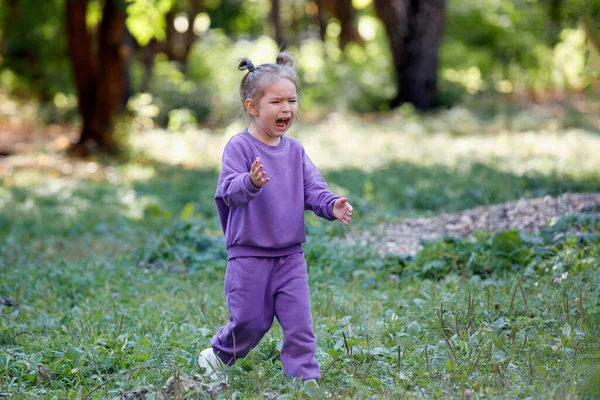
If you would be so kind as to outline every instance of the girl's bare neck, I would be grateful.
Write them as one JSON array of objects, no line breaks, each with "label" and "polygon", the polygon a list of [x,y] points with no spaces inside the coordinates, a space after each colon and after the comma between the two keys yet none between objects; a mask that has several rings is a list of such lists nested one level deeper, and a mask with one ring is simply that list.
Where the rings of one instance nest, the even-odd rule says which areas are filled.
[{"label": "girl's bare neck", "polygon": [[280,137],[272,137],[263,132],[252,123],[248,129],[248,132],[253,136],[262,142],[270,146],[276,146],[281,142],[282,138]]}]

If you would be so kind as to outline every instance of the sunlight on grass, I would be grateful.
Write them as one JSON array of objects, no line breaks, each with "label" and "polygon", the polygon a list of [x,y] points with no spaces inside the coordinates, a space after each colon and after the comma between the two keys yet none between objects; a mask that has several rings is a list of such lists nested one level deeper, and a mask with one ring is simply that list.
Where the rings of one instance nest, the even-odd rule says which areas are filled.
[{"label": "sunlight on grass", "polygon": [[[0,385],[11,397],[104,398],[118,398],[142,388],[160,391],[175,372],[183,378],[200,373],[195,359],[228,315],[222,287],[227,257],[213,198],[223,145],[245,127],[242,121],[235,122],[216,130],[183,128],[182,132],[150,130],[132,137],[132,156],[125,164],[72,159],[62,154],[23,154],[5,158],[0,175]],[[323,379],[319,382],[322,398],[461,398],[467,389],[479,397],[530,397],[567,398],[596,393],[597,334],[599,307],[597,259],[600,249],[597,214],[577,214],[549,225],[547,231],[523,234],[514,231],[427,243],[415,258],[381,253],[374,247],[346,245],[337,240],[348,231],[339,224],[329,224],[309,214],[305,250],[311,284],[311,302]],[[385,116],[333,114],[318,123],[308,116],[290,133],[302,142],[335,191],[351,197],[358,217],[351,228],[364,233],[382,221],[468,208],[520,198],[574,191],[599,191],[600,137],[582,129],[572,129],[546,109],[496,115],[485,120],[460,107],[423,118],[406,107]],[[280,359],[282,333],[277,324],[247,358],[228,370],[230,384],[212,397],[307,398],[300,384],[284,377]]]},{"label": "sunlight on grass", "polygon": [[[547,109],[536,112],[525,110],[513,116],[499,115],[491,120],[480,120],[463,108],[454,108],[423,119],[417,115],[400,111],[387,116],[362,118],[356,115],[333,113],[326,120],[316,123],[298,121],[289,134],[302,142],[311,158],[321,169],[334,170],[352,167],[370,171],[394,162],[403,161],[423,166],[430,165],[441,165],[453,167],[468,167],[474,163],[480,163],[520,175],[529,172],[537,172],[547,175],[553,173],[561,175],[596,175],[600,169],[600,136],[584,130],[565,128]],[[189,166],[213,168],[219,168],[223,148],[228,138],[244,129],[245,121],[237,120],[229,126],[212,131],[207,129],[185,131],[180,133],[157,130],[146,131],[131,138],[134,148],[162,161],[174,164],[181,163]]]}]

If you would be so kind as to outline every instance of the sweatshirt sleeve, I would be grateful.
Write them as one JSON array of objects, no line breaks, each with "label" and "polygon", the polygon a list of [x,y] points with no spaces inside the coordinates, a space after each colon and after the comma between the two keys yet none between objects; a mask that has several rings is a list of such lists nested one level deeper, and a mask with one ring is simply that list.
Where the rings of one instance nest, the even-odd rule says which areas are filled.
[{"label": "sweatshirt sleeve", "polygon": [[317,168],[303,151],[304,196],[305,210],[312,210],[318,216],[331,221],[335,220],[333,213],[333,204],[340,196],[333,193],[328,189],[327,184]]},{"label": "sweatshirt sleeve", "polygon": [[219,178],[215,196],[215,200],[224,202],[227,207],[237,207],[244,206],[254,198],[262,190],[253,185],[250,179],[249,169],[246,164],[245,157],[240,147],[230,141],[225,147],[222,160],[222,167]]}]

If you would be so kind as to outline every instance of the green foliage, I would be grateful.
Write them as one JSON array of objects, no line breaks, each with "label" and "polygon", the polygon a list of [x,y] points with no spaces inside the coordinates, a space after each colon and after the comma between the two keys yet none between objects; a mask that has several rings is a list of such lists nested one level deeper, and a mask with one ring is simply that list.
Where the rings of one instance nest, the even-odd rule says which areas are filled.
[{"label": "green foliage", "polygon": [[[205,119],[210,113],[210,96],[205,95],[209,88],[189,79],[173,64],[169,62],[163,57],[158,57],[154,70],[154,81],[152,87],[152,103],[159,112],[155,115],[151,115],[155,123],[164,127],[168,126],[180,129],[194,120]],[[139,82],[141,71],[141,66],[137,65],[133,80]],[[133,106],[136,113],[141,111]],[[188,114],[182,120],[183,113]]]},{"label": "green foliage", "polygon": [[558,229],[566,230],[570,227],[573,227],[579,231],[587,232],[600,230],[600,216],[597,214],[580,214],[571,214],[563,217],[556,222],[552,225]]},{"label": "green foliage", "polygon": [[[468,388],[479,398],[573,398],[598,396],[600,305],[600,235],[597,208],[586,214],[573,214],[552,222],[540,232],[483,232],[470,239],[445,238],[424,243],[424,249],[415,257],[379,253],[375,249],[343,242],[347,228],[307,214],[305,254],[308,262],[314,323],[318,344],[317,356],[323,375],[318,388],[309,388],[283,375],[280,362],[281,330],[277,323],[248,357],[229,370],[230,385],[220,388],[205,386],[187,397],[244,398],[461,398]],[[218,173],[202,163],[197,167],[161,164],[134,153],[128,164],[101,164],[46,155],[41,166],[18,156],[6,158],[7,171],[0,181],[0,389],[14,398],[120,398],[142,388],[157,392],[174,373],[183,379],[198,373],[197,356],[228,317],[223,290],[226,257],[213,198]],[[324,171],[331,186],[346,192],[355,207],[354,230],[370,232],[381,222],[498,202],[570,191],[599,191],[598,174],[507,173],[508,166],[499,162],[459,169],[442,165],[440,151],[429,164],[398,162],[368,171],[346,167]],[[417,125],[431,122],[403,107],[403,116]],[[337,149],[339,142],[320,135],[319,146]],[[380,121],[368,125],[372,138],[389,123]],[[420,146],[435,138],[423,134]],[[534,151],[523,163],[538,157]]]},{"label": "green foliage", "polygon": [[171,9],[173,0],[158,0],[154,1],[140,0],[127,0],[127,13],[128,17],[126,23],[128,30],[135,38],[140,46],[146,46],[151,39],[164,40],[166,37],[166,21],[165,17],[167,13]]},{"label": "green foliage", "polygon": [[[414,263],[408,269],[420,278],[433,279],[442,279],[449,274],[458,274],[464,276],[474,276],[503,278],[509,274],[519,273],[530,275],[535,271],[552,272],[558,274],[567,273],[582,268],[586,269],[592,266],[599,254],[600,236],[598,231],[584,235],[565,234],[571,229],[581,225],[569,217],[565,217],[560,223],[534,234],[514,230],[490,234],[479,234],[475,240],[469,241],[450,238],[425,244],[423,250],[419,252]],[[565,255],[572,249],[578,248],[586,249],[564,263]]]},{"label": "green foliage", "polygon": [[[554,284],[555,270],[532,269],[523,275],[496,276],[483,280],[476,275],[461,277],[451,271],[433,281],[412,276],[413,265],[419,261],[375,256],[369,249],[339,247],[326,242],[336,232],[327,225],[313,225],[307,251],[310,269],[315,327],[319,340],[317,358],[325,372],[317,394],[332,393],[334,398],[408,396],[461,396],[466,388],[481,396],[503,395],[592,396],[597,394],[598,342],[595,333],[600,317],[597,265],[589,263],[585,269],[568,267],[568,278]],[[100,250],[90,253],[77,248],[99,241],[108,244],[106,232],[65,242],[62,254],[48,252],[53,245],[7,241],[2,245],[0,274],[11,274],[11,279],[0,280],[0,293],[14,297],[20,308],[4,307],[0,328],[2,343],[0,354],[0,380],[4,391],[16,396],[78,398],[95,389],[98,397],[110,397],[145,386],[161,387],[176,368],[183,377],[197,372],[195,357],[207,345],[215,329],[226,320],[222,290],[223,268],[210,261],[186,271],[164,268],[140,268],[129,252],[137,246],[148,247],[148,235],[120,236],[121,246],[110,252]],[[307,392],[298,383],[283,377],[278,352],[282,335],[278,324],[249,356],[229,371],[231,385],[221,390],[219,397],[277,395],[305,396]],[[176,258],[177,247],[198,246],[206,237],[202,232],[203,223],[193,219],[173,220],[160,234],[160,259]],[[600,249],[599,244],[563,242],[562,249],[546,262],[574,249],[578,262]],[[497,257],[490,245],[480,253],[492,259]],[[579,314],[579,287],[583,294],[583,315]],[[469,241],[456,241],[459,254]],[[23,251],[38,245],[38,253]],[[47,380],[41,372],[44,367],[50,371]],[[59,261],[69,253],[72,261]],[[181,217],[193,215],[188,209]]]},{"label": "green foliage", "polygon": [[[450,30],[441,49],[441,60],[438,104],[448,107],[469,100],[469,94],[488,93],[503,95],[530,89],[543,90],[556,87],[564,89],[590,86],[595,71],[590,60],[586,61],[584,35],[582,29],[562,31],[561,39],[554,48],[547,47],[536,33],[543,25],[513,16],[519,24],[503,29],[496,20],[509,20],[502,9],[495,15],[477,9],[447,17],[457,28]],[[351,43],[342,52],[338,47],[339,26],[332,22],[325,42],[311,38],[303,40],[297,48],[291,48],[296,60],[302,89],[301,100],[302,111],[320,114],[333,110],[349,110],[362,113],[386,111],[395,94],[394,73],[384,29],[379,21],[367,14],[360,18],[376,35],[362,44]],[[161,71],[175,68],[159,61],[152,92],[161,102],[161,107],[166,109],[156,121],[161,126],[166,126],[166,112],[181,108],[193,110],[198,120],[211,122],[228,121],[241,109],[238,97],[238,87],[242,74],[234,68],[240,56],[249,56],[257,63],[273,62],[278,47],[268,36],[235,40],[220,29],[211,29],[194,44],[184,79]],[[182,79],[198,90],[176,90]],[[489,32],[479,26],[485,23],[487,17],[492,19]],[[473,30],[482,36],[473,35]]]},{"label": "green foliage", "polygon": [[[467,101],[471,95],[480,93],[504,95],[590,88],[598,75],[600,57],[589,42],[580,22],[584,15],[592,24],[600,19],[597,2],[587,0],[561,1],[560,23],[551,22],[548,2],[523,0],[488,0],[477,2],[462,0],[452,2],[447,9],[445,34],[440,53],[438,105],[450,106]],[[186,109],[192,111],[198,122],[228,122],[238,109],[237,88],[241,75],[235,68],[235,60],[247,54],[259,62],[272,62],[278,47],[269,36],[269,0],[212,0],[204,2],[202,18],[209,20],[209,30],[197,37],[187,66],[174,66],[159,56],[150,89],[161,111],[155,123],[167,127],[170,110]],[[286,37],[297,60],[303,89],[302,109],[320,114],[333,110],[348,110],[364,113],[387,111],[396,90],[388,38],[382,23],[377,19],[369,1],[359,4],[355,20],[361,37],[360,43],[350,43],[343,51],[339,49],[340,23],[334,17],[328,20],[324,41],[320,41],[314,16],[307,14],[310,6],[284,1],[281,15]],[[71,97],[75,92],[64,32],[64,1],[45,1],[41,7],[31,0],[16,3],[20,11],[18,20],[10,15],[10,2],[0,4],[0,26],[3,54],[0,70],[0,88],[15,94],[34,95],[41,103],[39,118],[46,123],[72,122],[76,116],[74,105],[66,109],[56,102],[56,95]],[[152,39],[164,40],[166,33],[166,13],[190,15],[190,2],[179,0],[126,0],[127,27],[140,46],[144,46]],[[102,17],[102,2],[91,1],[86,18],[90,32],[94,32]],[[133,61],[132,74],[140,82],[141,68],[138,61]],[[181,77],[171,71],[186,70]]]},{"label": "green foliage", "polygon": [[20,94],[31,93],[39,97],[44,101],[51,101],[55,93],[73,90],[73,86],[70,74],[70,66],[67,56],[67,41],[64,32],[64,2],[59,0],[45,1],[41,3],[31,0],[14,2],[13,14],[11,11],[11,2],[1,2],[0,7],[0,36],[2,40],[2,57],[0,67],[0,72],[10,71],[15,74],[15,79],[6,87],[6,81],[2,80],[2,87]]},{"label": "green foliage", "polygon": [[268,4],[262,1],[222,0],[208,0],[206,3],[207,10],[211,20],[212,27],[234,35],[258,35],[264,33],[265,27],[265,17],[268,12]]},{"label": "green foliage", "polygon": [[[297,57],[302,80],[302,102],[306,109],[324,108],[329,109],[346,109],[359,112],[385,111],[389,109],[389,101],[395,96],[394,73],[383,26],[375,19],[364,17],[371,28],[375,30],[377,34],[374,39],[363,44],[350,43],[342,52],[338,48],[338,36],[334,34],[329,34],[326,41],[322,43],[316,39],[304,41],[300,47]],[[336,28],[328,28],[329,32]],[[339,29],[338,25],[332,25]]]},{"label": "green foliage", "polygon": [[444,104],[458,97],[454,89],[447,95],[448,82],[454,83],[463,88],[463,93],[492,92],[505,93],[522,92],[527,90],[544,91],[551,88],[566,89],[590,86],[596,73],[594,64],[584,60],[585,54],[591,50],[585,46],[583,29],[578,25],[580,17],[589,13],[590,9],[585,7],[579,2],[561,2],[563,20],[558,22],[560,26],[553,26],[549,19],[549,7],[545,1],[491,1],[480,2],[453,2],[448,8],[446,37],[441,49],[441,71],[442,77],[440,102]]},{"label": "green foliage", "polygon": [[493,269],[503,271],[521,268],[528,262],[532,254],[530,249],[525,248],[523,241],[520,237],[519,232],[515,231],[508,231],[506,232],[498,233],[493,236],[491,243],[491,254],[494,259],[498,260],[497,266]]},{"label": "green foliage", "polygon": [[227,264],[227,255],[222,236],[213,228],[200,221],[189,219],[188,215],[193,215],[193,208],[190,203],[183,211],[181,216],[185,219],[173,221],[156,237],[148,237],[144,247],[140,249],[139,265],[152,269],[159,268],[187,270],[199,270],[209,263],[217,266]]},{"label": "green foliage", "polygon": [[[556,195],[570,191],[600,191],[597,180],[572,180],[557,176],[531,173],[522,177],[501,171],[488,165],[476,163],[468,167],[460,166],[449,168],[441,166],[419,166],[409,163],[394,163],[378,169],[376,174],[368,174],[364,171],[358,170],[329,171],[325,173],[327,181],[339,182],[343,181],[350,197],[365,199],[364,203],[357,204],[361,212],[368,212],[383,206],[392,207],[399,212],[413,211],[423,213],[428,211],[447,212],[476,207],[485,204],[494,204],[521,197],[537,197],[549,194]],[[377,187],[377,196],[368,196],[369,187]]]}]

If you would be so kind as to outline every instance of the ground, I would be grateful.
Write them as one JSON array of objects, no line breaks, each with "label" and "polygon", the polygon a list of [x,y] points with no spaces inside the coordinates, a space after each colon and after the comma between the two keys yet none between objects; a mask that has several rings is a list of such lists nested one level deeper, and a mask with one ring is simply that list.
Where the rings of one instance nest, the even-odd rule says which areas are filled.
[{"label": "ground", "polygon": [[547,196],[535,199],[526,199],[470,209],[455,213],[447,213],[428,218],[408,218],[392,224],[381,224],[366,232],[354,232],[346,237],[345,241],[349,243],[358,243],[363,246],[373,246],[382,254],[388,253],[402,255],[416,255],[419,250],[423,248],[422,241],[442,238],[446,236],[457,237],[468,237],[477,231],[497,232],[511,230],[521,230],[527,232],[535,232],[546,226],[551,225],[564,216],[576,213],[600,216],[600,193],[567,193],[557,197]]},{"label": "ground", "polygon": [[[406,107],[384,115],[329,114],[321,120],[300,120],[291,134],[299,139],[334,191],[348,197],[356,209],[351,228],[324,221],[307,212],[307,255],[318,360],[322,364],[321,398],[460,398],[471,392],[474,398],[577,398],[599,394],[600,277],[598,273],[600,166],[600,138],[590,119],[563,106],[514,108],[494,104],[486,115],[464,106],[423,116]],[[72,140],[71,133],[58,131],[48,143],[12,147],[16,153],[0,159],[0,393],[17,398],[142,398],[155,391],[175,399],[188,389],[198,398],[308,398],[300,384],[283,376],[279,357],[281,330],[276,323],[257,348],[230,370],[228,387],[213,387],[201,376],[196,357],[227,318],[223,282],[227,260],[213,198],[222,149],[228,138],[245,127],[237,120],[219,130],[190,126],[174,131],[155,128],[138,131],[131,139],[131,159],[70,158],[62,151]]]}]

